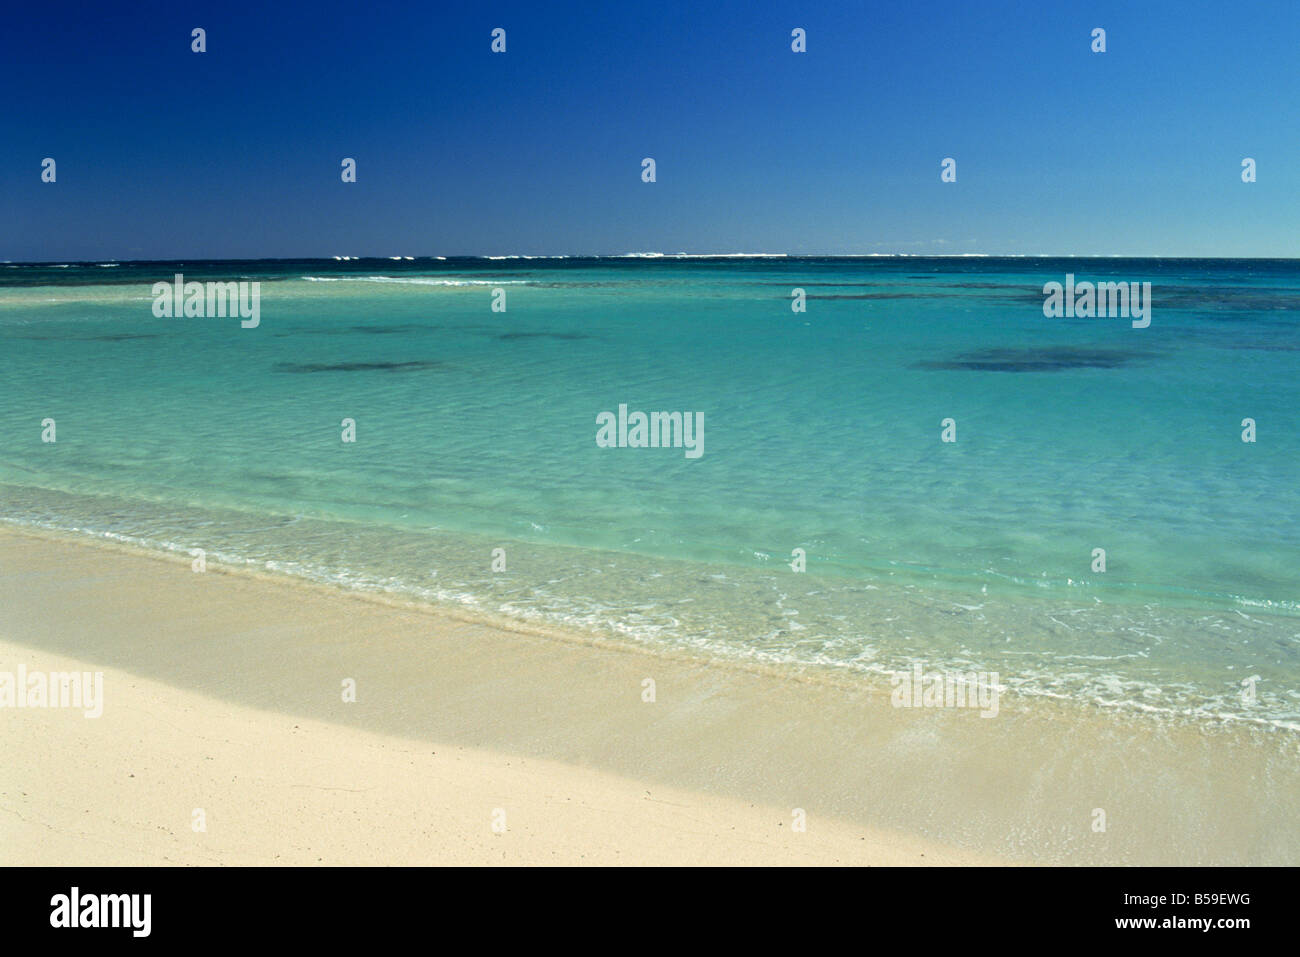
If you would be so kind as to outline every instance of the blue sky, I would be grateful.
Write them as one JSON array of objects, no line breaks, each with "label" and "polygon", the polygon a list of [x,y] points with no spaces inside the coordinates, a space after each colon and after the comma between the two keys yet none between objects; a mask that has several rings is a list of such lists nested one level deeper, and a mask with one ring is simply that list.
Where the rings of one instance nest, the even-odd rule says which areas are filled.
[{"label": "blue sky", "polygon": [[[799,3],[758,1],[738,3],[479,4],[171,3],[13,5],[0,32],[0,260],[711,252],[1300,256],[1300,3],[1284,2]],[[339,181],[342,157],[358,160],[357,183]],[[193,27],[206,28],[208,53],[189,51]],[[490,52],[492,28],[507,29],[507,53]],[[1107,53],[1090,52],[1092,28],[1107,29]],[[940,182],[942,158],[957,159],[957,183]],[[790,52],[792,28],[806,29],[808,53]],[[1241,160],[1257,160],[1258,182],[1241,183]],[[641,182],[641,159],[656,159],[658,182]],[[57,183],[41,183],[40,163],[57,160]]]}]

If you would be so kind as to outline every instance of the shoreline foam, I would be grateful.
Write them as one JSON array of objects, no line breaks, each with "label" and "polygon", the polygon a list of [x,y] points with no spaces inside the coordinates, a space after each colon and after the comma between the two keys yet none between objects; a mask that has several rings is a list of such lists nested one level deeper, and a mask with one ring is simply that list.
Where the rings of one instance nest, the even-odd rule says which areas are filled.
[{"label": "shoreline foam", "polygon": [[[1176,677],[1154,685],[1120,675],[1112,690],[1105,674],[1091,676],[1091,693],[1083,695],[1078,687],[1053,688],[1054,673],[1020,672],[993,664],[993,657],[956,663],[945,659],[951,648],[929,648],[919,657],[900,658],[896,648],[884,660],[846,660],[717,636],[663,633],[652,623],[626,621],[616,609],[560,615],[552,608],[522,607],[495,590],[494,575],[471,586],[445,576],[426,586],[414,586],[407,577],[387,578],[370,570],[338,570],[298,557],[241,554],[209,547],[206,559],[212,571],[297,583],[407,609],[424,610],[466,622],[586,644],[628,648],[703,662],[726,662],[776,674],[813,674],[825,681],[887,694],[889,677],[920,663],[924,668],[950,671],[995,670],[1006,680],[1002,690],[1012,698],[1133,717],[1213,726],[1228,724],[1300,732],[1300,716],[1294,711],[1276,711],[1236,707],[1241,694],[1234,690],[1218,703],[1205,699],[1195,708],[1168,698],[1164,689],[1178,686]],[[187,563],[194,548],[213,531],[195,532],[190,544],[99,529],[0,517],[0,527]],[[535,548],[547,569],[558,569],[556,555],[567,570],[612,558],[631,563],[657,563],[681,576],[694,569],[684,560],[608,552],[576,546],[512,542],[511,548]],[[918,633],[934,637],[926,628],[943,625],[943,608],[961,607],[962,592],[897,586],[889,595],[890,611],[912,611]],[[1044,597],[1010,596],[1005,607],[1035,617],[1004,624],[1018,635],[1041,633],[1060,616],[1073,613],[1069,607],[1052,608]],[[372,535],[385,529],[359,520],[295,518],[288,524],[313,523],[347,539],[350,530]],[[483,550],[501,538],[447,531],[441,537],[457,541],[456,551]],[[249,509],[240,513],[246,522],[267,521],[280,534],[286,518]],[[1186,624],[1213,611],[1174,606],[1161,611]],[[1136,603],[1105,608],[1114,617],[1151,607]],[[753,577],[760,569],[719,569]],[[878,605],[885,592],[866,582]],[[1268,618],[1271,610],[1253,610],[1256,615]],[[794,618],[790,627],[805,628]],[[220,509],[213,516],[234,510]]]}]

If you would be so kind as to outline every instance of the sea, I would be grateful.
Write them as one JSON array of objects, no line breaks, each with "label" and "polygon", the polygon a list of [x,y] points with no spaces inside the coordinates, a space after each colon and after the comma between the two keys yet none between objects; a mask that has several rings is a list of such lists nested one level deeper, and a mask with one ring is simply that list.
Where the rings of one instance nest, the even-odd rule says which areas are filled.
[{"label": "sea", "polygon": [[[659,649],[791,669],[822,669],[885,688],[902,671],[995,675],[1004,692],[1171,720],[1300,729],[1300,261],[1088,258],[696,256],[600,256],[0,264],[0,521],[144,547],[192,562],[278,574],[455,609],[457,614],[550,627]],[[258,282],[260,317],[252,328],[235,316],[158,315],[159,286],[180,275],[188,282]],[[1069,283],[1150,283],[1149,325],[1118,316],[1045,315],[1046,285]],[[645,447],[619,433],[635,412],[691,414],[693,449],[676,440]]]}]

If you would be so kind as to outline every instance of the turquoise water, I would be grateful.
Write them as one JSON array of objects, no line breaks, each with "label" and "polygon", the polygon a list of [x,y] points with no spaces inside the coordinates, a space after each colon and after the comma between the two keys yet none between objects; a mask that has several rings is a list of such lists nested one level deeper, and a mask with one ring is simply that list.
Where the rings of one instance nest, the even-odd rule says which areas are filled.
[{"label": "turquoise water", "polygon": [[[615,259],[403,260],[0,266],[0,519],[109,537],[366,588],[726,656],[882,673],[911,664],[997,672],[1009,690],[1167,713],[1300,726],[1300,486],[1300,263],[1273,261],[946,259]],[[237,318],[154,318],[150,286],[179,272],[189,280],[261,280],[260,326],[243,330]],[[1152,282],[1152,325],[1136,330],[1127,318],[1044,318],[1043,283],[1085,280]],[[703,413],[703,455],[689,459],[681,448],[598,448],[596,415],[625,403],[633,410]],[[807,291],[807,313],[791,312],[792,288]],[[1241,679],[1258,675],[1255,702],[1243,701]],[[56,420],[57,443],[41,442],[43,419]],[[341,442],[342,419],[356,420],[356,443]],[[1245,417],[1257,421],[1258,441],[1240,440]],[[955,419],[957,442],[941,442],[943,419]],[[806,573],[790,570],[793,549],[806,551]],[[1106,572],[1092,571],[1094,548],[1106,549]],[[492,549],[504,548],[506,571],[492,571]],[[495,288],[505,289],[506,312],[491,310]]]}]

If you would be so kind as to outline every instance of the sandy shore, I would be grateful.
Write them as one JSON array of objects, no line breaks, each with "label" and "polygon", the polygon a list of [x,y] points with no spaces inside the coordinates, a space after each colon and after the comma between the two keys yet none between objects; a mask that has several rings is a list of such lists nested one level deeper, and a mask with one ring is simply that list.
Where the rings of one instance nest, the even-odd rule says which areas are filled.
[{"label": "sandy shore", "polygon": [[[894,709],[879,691],[814,674],[784,675],[488,626],[282,580],[190,569],[188,561],[0,528],[0,672],[103,671],[103,715],[92,719],[73,709],[0,708],[0,863],[46,864],[451,863],[738,863],[959,864],[1013,862],[1136,863],[1297,863],[1300,757],[1294,737],[1242,729],[1186,730],[1047,707],[1004,705],[996,719],[971,711]],[[654,681],[654,701],[643,700],[646,678]],[[356,701],[344,701],[347,681],[355,682]]]},{"label": "sandy shore", "polygon": [[[789,811],[676,788],[651,785],[593,769],[381,734],[234,705],[111,669],[104,672],[110,703],[102,719],[89,720],[72,710],[6,714],[2,737],[6,763],[0,778],[0,864],[374,864],[948,864],[980,860],[926,841],[813,816],[805,832],[792,831]],[[46,671],[84,670],[85,663],[0,643],[0,661],[21,660]]]}]

